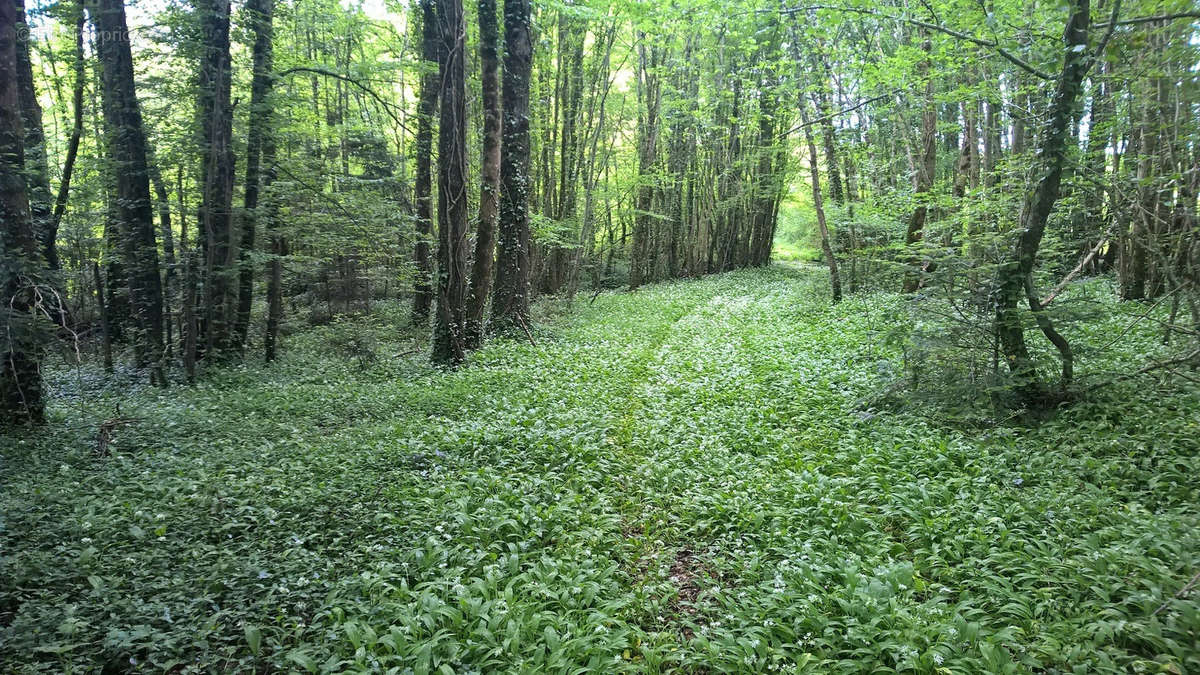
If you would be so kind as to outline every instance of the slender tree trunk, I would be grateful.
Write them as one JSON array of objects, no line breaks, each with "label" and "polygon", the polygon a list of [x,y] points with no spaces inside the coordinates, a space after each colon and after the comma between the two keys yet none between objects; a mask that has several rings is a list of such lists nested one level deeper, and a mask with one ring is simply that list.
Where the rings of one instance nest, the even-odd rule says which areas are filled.
[{"label": "slender tree trunk", "polygon": [[239,246],[238,299],[234,330],[235,345],[240,349],[245,345],[249,326],[253,294],[253,267],[252,256],[255,245],[259,200],[261,188],[263,147],[266,135],[273,133],[270,95],[273,84],[272,68],[273,54],[273,19],[274,0],[251,0],[246,7],[255,37],[252,53],[252,76],[249,125],[247,135],[246,167],[241,236]]},{"label": "slender tree trunk", "polygon": [[438,20],[441,38],[440,62],[441,98],[438,141],[438,222],[439,230],[437,311],[434,331],[432,358],[435,363],[455,365],[462,362],[465,356],[464,334],[466,313],[467,261],[466,243],[468,218],[465,77],[465,24],[462,0],[438,0]]},{"label": "slender tree trunk", "polygon": [[806,144],[808,148],[810,172],[814,204],[821,238],[823,255],[829,267],[833,305],[839,303],[842,298],[842,291],[838,267],[832,246],[823,207],[823,199],[821,191],[817,149],[809,123],[805,104],[801,101],[801,111]]},{"label": "slender tree trunk", "polygon": [[641,100],[638,127],[638,184],[636,192],[632,250],[630,258],[630,289],[635,291],[643,282],[652,279],[654,271],[653,258],[650,248],[651,229],[654,225],[652,212],[655,187],[653,183],[657,160],[658,113],[661,96],[660,82],[657,70],[659,63],[660,47],[649,47],[648,54],[644,39],[639,47],[639,93]]},{"label": "slender tree trunk", "polygon": [[112,354],[108,315],[103,277],[100,271],[99,264],[93,261],[92,266],[93,283],[95,287],[96,299],[100,322],[101,347],[103,367],[105,372],[111,374],[113,370]]},{"label": "slender tree trunk", "polygon": [[26,169],[23,142],[27,136],[23,128],[21,98],[18,83],[18,23],[24,19],[18,16],[17,7],[11,0],[0,1],[0,224],[0,320],[7,336],[0,349],[0,425],[40,423],[45,420],[39,357],[41,348],[30,325],[34,320],[34,287],[42,267],[25,178]]},{"label": "slender tree trunk", "polygon": [[85,70],[86,62],[83,43],[85,16],[81,6],[76,8],[78,13],[75,24],[74,82],[72,96],[73,124],[62,169],[62,175],[54,205],[48,237],[52,235],[55,239],[68,203],[70,187],[74,169],[83,132],[84,118],[84,100]]},{"label": "slender tree trunk", "polygon": [[99,0],[91,11],[97,32],[106,38],[98,41],[98,54],[102,69],[101,87],[109,157],[115,174],[117,191],[115,209],[120,229],[137,334],[135,342],[139,363],[150,367],[151,382],[162,386],[166,385],[163,345],[163,298],[150,192],[146,137],[134,84],[134,69],[123,3],[119,0]]},{"label": "slender tree trunk", "polygon": [[431,256],[432,218],[432,144],[435,112],[438,104],[439,76],[437,64],[440,60],[436,0],[420,0],[422,19],[422,65],[424,72],[421,78],[418,99],[418,126],[415,140],[416,170],[414,193],[416,212],[416,240],[414,251],[415,280],[412,313],[412,325],[427,326],[432,302],[432,265]]},{"label": "slender tree trunk", "polygon": [[1000,268],[995,325],[1001,351],[1015,379],[1018,392],[1027,404],[1043,403],[1048,393],[1038,373],[1025,341],[1021,317],[1016,307],[1023,292],[1040,329],[1059,352],[1062,368],[1059,385],[1064,390],[1071,385],[1073,370],[1073,354],[1067,341],[1056,332],[1039,301],[1034,289],[1032,275],[1048,218],[1058,197],[1076,105],[1088,66],[1089,0],[1070,0],[1070,16],[1067,22],[1064,39],[1066,47],[1064,61],[1037,150],[1033,175],[1040,177],[1033,189],[1029,191],[1022,206],[1018,239],[1013,254]]},{"label": "slender tree trunk", "polygon": [[529,319],[530,263],[530,234],[528,210],[529,185],[529,90],[532,56],[530,0],[506,0],[504,7],[505,44],[503,82],[504,131],[501,154],[501,197],[495,285],[492,312],[493,326],[500,331],[510,331],[515,328],[528,326]]},{"label": "slender tree trunk", "polygon": [[927,38],[923,43],[922,48],[926,55],[920,66],[919,70],[928,80],[926,87],[926,102],[922,115],[920,155],[915,158],[916,172],[914,178],[914,198],[917,202],[908,224],[905,242],[910,254],[909,270],[905,274],[903,289],[905,293],[914,293],[921,285],[922,281],[921,277],[922,257],[916,249],[924,237],[924,227],[927,220],[929,193],[932,188],[934,173],[936,166],[936,144],[937,115],[933,100],[934,86],[932,78],[928,78],[931,43]]},{"label": "slender tree trunk", "polygon": [[[271,257],[268,264],[267,291],[267,315],[264,336],[264,357],[267,362],[275,360],[277,352],[278,335],[283,313],[282,296],[282,260],[287,251],[285,242],[278,230],[278,200],[268,193],[263,215],[271,250]],[[263,179],[263,187],[267,188],[273,184],[277,176],[276,158],[277,154],[277,141],[274,133],[268,133],[264,140],[262,160],[264,168]]]},{"label": "slender tree trunk", "polygon": [[172,312],[171,307],[172,292],[175,286],[176,266],[176,259],[169,198],[161,175],[161,171],[152,154],[148,159],[151,183],[158,208],[159,224],[159,231],[162,238],[163,258],[165,269],[163,276],[163,309],[165,340],[165,357],[168,364],[173,357]]},{"label": "slender tree trunk", "polygon": [[479,0],[478,13],[480,32],[481,89],[484,121],[483,126],[479,214],[469,292],[464,342],[466,349],[475,349],[481,345],[484,331],[484,314],[492,282],[496,229],[499,212],[502,117],[499,75],[499,36],[496,5],[496,0]]}]

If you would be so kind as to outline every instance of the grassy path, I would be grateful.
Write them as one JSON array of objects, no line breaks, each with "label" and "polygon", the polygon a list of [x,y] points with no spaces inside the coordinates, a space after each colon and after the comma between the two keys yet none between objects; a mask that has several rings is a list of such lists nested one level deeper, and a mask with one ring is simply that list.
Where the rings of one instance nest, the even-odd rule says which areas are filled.
[{"label": "grassy path", "polygon": [[[546,325],[537,342],[496,342],[454,374],[431,369],[420,357],[388,358],[406,349],[372,326],[319,329],[293,337],[283,363],[215,373],[200,387],[169,392],[119,386],[89,391],[90,412],[59,408],[49,437],[37,442],[4,439],[0,493],[0,661],[11,672],[169,671],[482,672],[1029,672],[1199,669],[1200,607],[1186,595],[1155,612],[1200,566],[1200,466],[1195,392],[1121,391],[1123,417],[1109,414],[1114,402],[1080,405],[1037,430],[955,431],[903,412],[859,415],[853,403],[876,388],[894,356],[879,337],[905,315],[900,298],[859,296],[830,309],[819,271],[780,267],[606,295]],[[119,430],[106,457],[94,457],[95,429],[117,402],[133,422]],[[379,360],[358,362],[335,354],[346,330],[379,340]],[[59,401],[71,393],[76,374],[61,374]]]}]

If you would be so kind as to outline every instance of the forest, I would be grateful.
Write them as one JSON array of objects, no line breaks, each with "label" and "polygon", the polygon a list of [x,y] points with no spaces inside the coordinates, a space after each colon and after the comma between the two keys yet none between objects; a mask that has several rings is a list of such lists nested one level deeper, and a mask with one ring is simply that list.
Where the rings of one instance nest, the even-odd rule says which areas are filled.
[{"label": "forest", "polygon": [[1178,673],[1200,672],[1200,13],[1188,0],[670,0],[0,0],[0,673]]}]

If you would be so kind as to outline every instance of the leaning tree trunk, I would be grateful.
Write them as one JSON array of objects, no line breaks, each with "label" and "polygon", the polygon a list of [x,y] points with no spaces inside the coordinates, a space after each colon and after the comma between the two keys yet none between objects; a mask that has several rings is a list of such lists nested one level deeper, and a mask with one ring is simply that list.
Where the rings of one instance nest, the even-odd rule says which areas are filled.
[{"label": "leaning tree trunk", "polygon": [[482,146],[480,199],[474,258],[471,274],[464,339],[466,349],[476,349],[481,345],[484,329],[484,314],[492,280],[496,231],[499,209],[502,114],[500,96],[497,12],[495,0],[479,0],[478,15],[480,31],[481,91],[484,117]]},{"label": "leaning tree trunk", "polygon": [[440,364],[455,365],[463,361],[465,354],[464,336],[467,264],[466,244],[468,212],[465,83],[465,24],[462,0],[438,0],[438,19],[441,41],[439,74],[441,83],[438,146],[438,291],[432,354],[433,361]]},{"label": "leaning tree trunk", "polygon": [[[71,182],[80,144],[82,139],[84,119],[84,91],[86,63],[83,41],[85,18],[82,8],[76,4],[75,47],[73,67],[74,81],[72,96],[73,123],[62,168],[62,173],[55,201],[49,229],[46,233],[46,238],[57,238],[57,233],[68,202]],[[55,248],[55,260],[57,255]]]},{"label": "leaning tree trunk", "polygon": [[422,16],[422,66],[425,70],[421,78],[417,109],[418,115],[415,141],[416,171],[414,188],[416,239],[414,250],[415,281],[411,321],[414,326],[427,326],[432,300],[432,268],[431,255],[432,215],[432,156],[433,118],[438,102],[439,77],[437,68],[439,45],[437,21],[437,11],[434,0],[419,0]]},{"label": "leaning tree trunk", "polygon": [[1026,404],[1036,405],[1046,403],[1049,392],[1041,379],[1025,341],[1021,315],[1017,307],[1020,297],[1024,294],[1038,326],[1046,337],[1058,350],[1062,368],[1059,385],[1064,392],[1071,383],[1073,372],[1073,354],[1069,344],[1054,328],[1035,292],[1032,276],[1048,218],[1058,197],[1076,105],[1090,60],[1087,50],[1089,22],[1089,0],[1070,0],[1071,14],[1066,25],[1064,62],[1035,157],[1033,174],[1039,181],[1027,194],[1020,215],[1019,237],[1012,255],[1000,268],[995,327],[1001,351],[1015,380],[1016,390]]},{"label": "leaning tree trunk", "polygon": [[122,0],[100,0],[90,9],[97,33],[107,38],[96,42],[102,72],[101,85],[108,154],[116,180],[116,203],[114,208],[128,272],[128,282],[137,335],[135,341],[139,365],[149,365],[151,381],[161,386],[166,386],[163,353],[163,298],[150,191],[146,140],[140,108],[135,89],[133,61]]},{"label": "leaning tree trunk", "polygon": [[807,116],[805,104],[801,102],[802,121],[808,153],[814,205],[817,217],[823,253],[829,267],[832,297],[833,304],[839,303],[842,298],[842,292],[839,271],[830,238],[823,207],[823,197],[821,191],[817,149]]},{"label": "leaning tree trunk", "polygon": [[530,280],[530,233],[528,209],[529,185],[529,90],[532,56],[530,0],[506,0],[504,7],[505,45],[502,94],[504,114],[501,159],[501,195],[495,283],[492,311],[492,324],[499,332],[519,327],[528,328]]},{"label": "leaning tree trunk", "polygon": [[16,5],[9,1],[0,2],[0,224],[0,321],[3,325],[0,341],[0,426],[9,423],[41,423],[44,417],[41,376],[38,359],[39,346],[32,330],[34,306],[34,285],[41,265],[25,179],[21,98],[18,89],[17,25],[18,17]]},{"label": "leaning tree trunk", "polygon": [[255,38],[252,55],[253,65],[249,126],[247,134],[246,166],[241,238],[239,244],[238,299],[234,328],[234,339],[239,350],[245,345],[249,325],[253,293],[253,270],[252,255],[255,244],[259,197],[261,188],[263,149],[265,136],[271,133],[272,111],[269,99],[273,82],[272,72],[273,36],[272,20],[274,0],[251,0],[247,7]]}]

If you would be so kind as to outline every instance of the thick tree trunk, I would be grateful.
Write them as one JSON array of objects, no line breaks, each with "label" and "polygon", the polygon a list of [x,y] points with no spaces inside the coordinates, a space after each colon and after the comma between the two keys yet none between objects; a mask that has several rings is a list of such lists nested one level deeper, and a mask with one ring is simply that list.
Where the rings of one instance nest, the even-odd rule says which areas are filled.
[{"label": "thick tree trunk", "polygon": [[466,349],[475,349],[481,345],[484,331],[484,315],[492,281],[497,220],[499,215],[501,140],[503,120],[500,97],[499,68],[499,41],[496,0],[479,0],[478,13],[480,33],[481,89],[484,121],[483,126],[479,214],[470,284],[464,340]]},{"label": "thick tree trunk", "polygon": [[30,31],[25,17],[24,0],[6,0],[15,4],[19,29],[27,38],[17,41],[16,49],[17,67],[17,82],[24,132],[23,144],[27,191],[35,231],[44,258],[50,269],[57,270],[60,266],[56,245],[56,231],[51,229],[53,204],[49,182],[45,134],[43,128],[43,117],[34,83],[30,50]]},{"label": "thick tree trunk", "polygon": [[995,325],[1001,351],[1013,375],[1018,392],[1024,402],[1031,405],[1044,403],[1049,392],[1040,378],[1025,341],[1021,315],[1016,307],[1023,292],[1038,326],[1059,352],[1062,369],[1059,385],[1064,390],[1071,385],[1073,370],[1073,354],[1067,341],[1056,332],[1039,301],[1034,289],[1032,275],[1048,218],[1058,197],[1076,105],[1088,66],[1089,0],[1071,0],[1064,40],[1066,49],[1063,66],[1036,153],[1033,175],[1037,177],[1037,184],[1028,192],[1021,211],[1018,240],[1010,258],[1000,268]]},{"label": "thick tree trunk", "polygon": [[0,5],[0,224],[0,320],[7,336],[0,344],[0,425],[38,423],[45,420],[39,359],[40,346],[33,336],[34,287],[41,264],[25,178],[24,132],[18,79],[18,21],[17,6],[10,0],[4,0]]},{"label": "thick tree trunk", "polygon": [[134,85],[134,69],[123,3],[119,0],[99,0],[91,11],[96,31],[107,38],[96,42],[102,71],[101,86],[109,157],[116,179],[116,202],[114,211],[119,225],[137,334],[135,342],[139,365],[149,365],[151,381],[161,386],[166,385],[163,345],[163,298],[150,191],[146,140],[141,113]]},{"label": "thick tree trunk", "polygon": [[238,299],[234,330],[234,339],[239,350],[244,346],[248,332],[253,294],[253,264],[251,259],[255,244],[259,199],[261,188],[263,149],[266,136],[272,133],[272,111],[270,97],[273,81],[272,71],[273,51],[273,18],[274,0],[252,0],[246,5],[255,39],[252,51],[252,76],[249,125],[247,133],[246,166],[241,238],[239,244]]},{"label": "thick tree trunk", "polygon": [[432,359],[435,363],[454,365],[462,362],[465,356],[464,332],[466,311],[467,261],[466,243],[468,218],[465,77],[465,24],[462,0],[438,0],[438,22],[441,37],[440,64],[441,98],[438,141],[438,225],[439,229],[437,310],[433,339]]},{"label": "thick tree trunk", "polygon": [[506,0],[504,7],[505,44],[503,86],[504,131],[501,156],[501,197],[495,285],[492,312],[493,326],[501,332],[520,327],[528,328],[530,278],[529,261],[530,235],[528,211],[529,163],[529,87],[532,58],[530,0]]},{"label": "thick tree trunk", "polygon": [[417,108],[418,116],[415,141],[416,169],[414,196],[416,211],[416,240],[414,247],[415,282],[411,319],[414,326],[427,326],[432,302],[432,276],[433,268],[431,259],[432,217],[432,144],[435,113],[438,105],[439,75],[438,69],[440,40],[438,34],[436,0],[420,0],[422,19],[422,67],[424,71],[421,77]]},{"label": "thick tree trunk", "polygon": [[235,274],[232,217],[234,166],[232,139],[231,67],[230,50],[230,0],[197,0],[196,8],[203,28],[203,51],[200,62],[200,120],[202,157],[201,176],[202,198],[198,223],[198,237],[203,255],[203,287],[204,293],[201,352],[224,350],[232,345],[231,322],[235,299],[233,279]]}]

